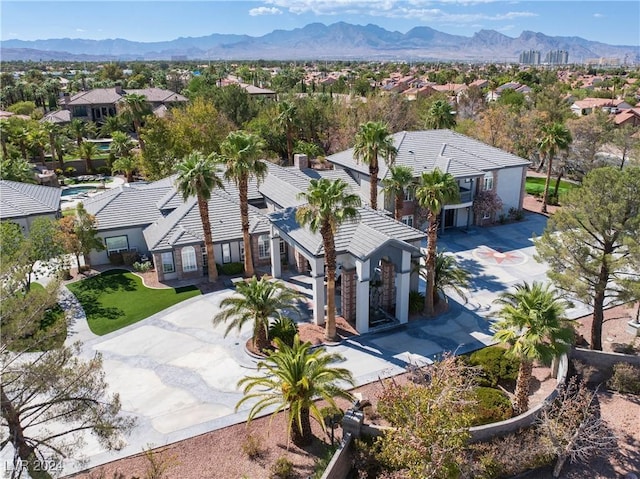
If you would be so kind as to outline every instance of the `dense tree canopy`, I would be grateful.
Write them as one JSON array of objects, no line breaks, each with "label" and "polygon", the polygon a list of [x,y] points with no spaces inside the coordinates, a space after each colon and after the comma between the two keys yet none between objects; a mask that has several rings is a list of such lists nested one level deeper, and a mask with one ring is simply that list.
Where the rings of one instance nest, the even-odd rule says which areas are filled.
[{"label": "dense tree canopy", "polygon": [[557,287],[593,307],[593,318],[590,342],[591,349],[602,349],[602,329],[604,308],[609,305],[640,298],[640,195],[640,167],[619,169],[612,166],[594,170],[586,176],[581,188],[572,190],[566,197],[562,208],[551,217],[542,236],[536,239],[537,258],[548,263],[550,268],[548,275]]}]

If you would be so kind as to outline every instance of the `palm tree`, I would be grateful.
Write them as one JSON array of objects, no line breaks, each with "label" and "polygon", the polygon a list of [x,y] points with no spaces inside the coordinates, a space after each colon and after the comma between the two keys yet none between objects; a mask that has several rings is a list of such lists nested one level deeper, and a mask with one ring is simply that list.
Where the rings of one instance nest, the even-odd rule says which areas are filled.
[{"label": "palm tree", "polygon": [[27,136],[27,140],[30,148],[36,152],[39,159],[42,164],[45,165],[45,150],[47,146],[49,140],[49,136],[45,130],[39,126],[30,129]]},{"label": "palm tree", "polygon": [[393,144],[393,139],[387,126],[381,122],[374,122],[370,121],[361,125],[357,133],[354,148],[354,156],[357,161],[361,160],[369,166],[370,186],[370,205],[372,209],[377,209],[377,192],[379,165],[379,156],[383,157],[386,164],[391,166],[395,160],[397,151]]},{"label": "palm tree", "polygon": [[131,152],[135,146],[135,145],[131,138],[125,133],[119,131],[115,131],[112,135],[112,141],[110,145],[110,152],[118,158],[121,158],[127,156],[131,156]]},{"label": "palm tree", "polygon": [[433,102],[427,112],[425,120],[425,127],[431,129],[446,129],[453,128],[456,124],[455,115],[451,108],[450,104],[445,100],[440,99]]},{"label": "palm tree", "polygon": [[444,205],[459,202],[459,188],[455,179],[451,174],[443,172],[437,168],[431,172],[423,173],[420,178],[419,184],[416,190],[416,197],[420,206],[427,210],[427,220],[428,224],[427,231],[428,239],[426,259],[427,277],[425,299],[425,311],[428,316],[432,316],[434,312],[435,276],[437,249],[437,219]]},{"label": "palm tree", "polygon": [[390,175],[382,181],[385,193],[392,197],[393,195],[395,205],[394,210],[395,219],[398,221],[402,221],[402,212],[404,205],[404,200],[406,191],[413,183],[413,171],[410,167],[399,165],[390,167]]},{"label": "palm tree", "polygon": [[335,235],[339,226],[344,222],[350,219],[355,219],[358,215],[356,207],[360,205],[360,200],[359,196],[347,192],[349,185],[344,181],[340,179],[333,181],[326,178],[311,179],[307,192],[300,193],[299,197],[306,200],[307,204],[299,207],[296,213],[296,219],[301,226],[309,226],[310,230],[315,233],[320,232],[323,242],[325,261],[327,272],[327,317],[325,333],[325,338],[329,341],[336,340],[335,307],[335,282],[336,264]]},{"label": "palm tree", "polygon": [[104,122],[100,129],[100,133],[102,137],[106,137],[113,136],[115,132],[125,133],[127,128],[126,124],[121,116],[110,116],[106,117]]},{"label": "palm tree", "polygon": [[93,123],[84,121],[74,117],[68,127],[70,134],[75,138],[77,147],[80,147],[84,140],[84,136],[89,136],[93,131],[95,129]]},{"label": "palm tree", "polygon": [[126,177],[127,183],[133,183],[133,175],[134,171],[138,168],[139,163],[137,157],[128,155],[120,157],[113,162],[112,169],[112,174],[119,171],[125,173]]},{"label": "palm tree", "polygon": [[538,141],[538,147],[541,154],[547,156],[547,173],[546,177],[541,210],[542,213],[547,213],[548,198],[550,181],[552,169],[553,159],[556,154],[559,150],[564,150],[568,148],[572,140],[571,134],[567,127],[561,123],[552,123],[541,128],[541,136]]},{"label": "palm tree", "polygon": [[145,146],[140,134],[141,126],[144,120],[144,117],[150,113],[150,106],[145,96],[138,94],[127,94],[121,99],[119,104],[121,109],[120,112],[123,116],[133,124],[134,128],[141,150],[144,151]]},{"label": "palm tree", "polygon": [[277,123],[284,129],[286,137],[287,147],[287,158],[289,166],[293,164],[293,133],[297,120],[297,107],[289,101],[284,100],[278,103],[278,115],[276,119]]},{"label": "palm tree", "polygon": [[85,142],[83,141],[80,145],[78,149],[79,154],[85,161],[85,167],[86,171],[90,174],[94,172],[92,161],[92,158],[98,154],[99,150],[98,146],[92,142]]},{"label": "palm tree", "polygon": [[48,137],[48,144],[50,149],[51,159],[51,169],[53,169],[53,165],[56,159],[56,149],[57,139],[60,132],[60,128],[58,124],[49,121],[45,121],[42,125],[43,130],[47,133]]},{"label": "palm tree", "polygon": [[574,333],[572,325],[565,316],[565,311],[570,305],[556,290],[552,290],[550,285],[537,282],[531,284],[523,283],[516,286],[515,291],[502,293],[494,302],[502,306],[497,315],[499,319],[493,325],[494,339],[510,346],[508,353],[520,360],[520,364],[515,393],[514,410],[517,415],[528,410],[529,383],[532,374],[533,362],[537,360],[547,364],[569,349]]},{"label": "palm tree", "polygon": [[239,190],[241,221],[245,254],[244,263],[245,275],[250,277],[254,275],[251,242],[249,231],[248,196],[248,182],[250,178],[256,178],[258,183],[265,178],[268,169],[266,163],[259,160],[263,152],[264,144],[256,135],[242,131],[230,132],[221,147],[226,168],[225,178],[234,181]]},{"label": "palm tree", "polygon": [[336,397],[352,400],[353,396],[338,383],[355,385],[351,372],[345,368],[340,368],[332,365],[343,360],[342,355],[327,353],[323,348],[313,349],[310,342],[301,343],[297,334],[292,347],[275,338],[276,348],[265,360],[258,363],[258,371],[265,371],[266,375],[248,376],[239,381],[238,386],[244,387],[244,396],[236,406],[236,410],[246,401],[258,399],[257,403],[250,409],[249,421],[265,409],[275,406],[274,414],[287,410],[288,418],[288,432],[293,443],[298,446],[308,445],[312,439],[310,416],[314,417],[325,431],[324,417],[315,399],[323,399],[331,406],[337,409]]},{"label": "palm tree", "polygon": [[[438,250],[436,256],[435,263],[434,296],[433,298],[434,304],[438,304],[441,294],[447,302],[446,290],[451,289],[455,291],[465,302],[467,301],[466,290],[469,285],[469,273],[464,269],[460,267],[456,259],[453,255],[447,254],[442,250]],[[424,264],[419,263],[416,268],[425,281],[428,281],[428,270]]]},{"label": "palm tree", "polygon": [[205,246],[207,254],[207,263],[209,282],[215,282],[218,277],[214,252],[212,231],[209,214],[209,207],[208,203],[215,188],[223,188],[223,183],[220,177],[220,171],[211,155],[205,157],[202,153],[197,151],[191,153],[178,163],[177,170],[176,188],[182,195],[185,201],[191,196],[196,196],[203,229]]},{"label": "palm tree", "polygon": [[225,332],[225,336],[233,329],[240,330],[247,323],[253,323],[253,334],[252,338],[253,346],[256,351],[262,352],[270,346],[268,334],[270,320],[278,318],[282,309],[292,309],[297,311],[296,302],[302,297],[299,293],[289,288],[281,281],[271,282],[267,277],[263,277],[259,280],[254,276],[249,281],[237,283],[236,290],[237,294],[223,299],[220,305],[222,309],[213,319],[214,325],[229,323]]}]

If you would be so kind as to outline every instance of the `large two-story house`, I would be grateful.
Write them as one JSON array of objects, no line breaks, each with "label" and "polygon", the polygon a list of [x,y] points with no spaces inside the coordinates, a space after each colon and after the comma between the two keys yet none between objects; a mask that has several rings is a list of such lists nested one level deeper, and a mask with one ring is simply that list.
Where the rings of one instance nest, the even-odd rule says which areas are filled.
[{"label": "large two-story house", "polygon": [[135,94],[144,96],[149,104],[152,111],[161,111],[169,107],[185,103],[189,100],[182,95],[169,90],[158,88],[132,89],[124,89],[120,85],[112,88],[101,88],[83,91],[71,96],[63,95],[61,109],[70,111],[71,117],[99,123],[103,123],[106,117],[117,115],[119,102],[128,94]]},{"label": "large two-story house", "polygon": [[[306,275],[312,313],[316,324],[324,323],[326,302],[324,249],[321,236],[296,222],[296,211],[303,203],[300,193],[306,191],[312,179],[321,177],[346,181],[351,192],[359,194],[363,201],[356,221],[344,223],[335,233],[337,260],[340,267],[341,295],[337,306],[340,314],[354,323],[358,331],[365,332],[379,321],[394,318],[401,323],[408,322],[409,292],[418,290],[419,278],[412,266],[421,256],[420,247],[426,239],[423,225],[414,220],[416,206],[411,191],[407,192],[403,222],[396,221],[387,210],[392,210],[393,199],[385,198],[382,189],[380,204],[388,207],[377,211],[367,206],[369,187],[368,167],[354,160],[352,149],[328,157],[337,168],[330,170],[310,169],[304,155],[296,155],[294,167],[283,167],[268,163],[268,176],[259,184],[250,182],[250,230],[255,267],[279,279],[283,274],[283,265],[298,274]],[[158,280],[200,278],[207,274],[203,231],[195,199],[183,200],[176,190],[174,176],[151,184],[123,186],[97,196],[85,202],[86,210],[97,217],[99,234],[105,242],[106,251],[92,253],[92,264],[108,263],[111,253],[132,250],[153,259]],[[527,161],[462,135],[446,130],[401,132],[393,136],[398,152],[396,163],[411,166],[416,177],[437,167],[455,176],[461,191],[460,204],[445,206],[443,227],[464,227],[483,221],[473,217],[472,206],[474,197],[482,190],[495,189],[504,203],[505,210],[522,207]],[[224,191],[213,191],[209,206],[216,260],[221,263],[242,261],[244,257],[237,188],[228,182]],[[382,179],[389,173],[384,165],[379,172]]]},{"label": "large two-story house", "polygon": [[[451,174],[456,180],[460,189],[460,203],[444,205],[442,216],[441,228],[462,227],[494,221],[492,217],[476,218],[473,213],[473,200],[482,190],[494,190],[503,202],[503,213],[507,213],[511,208],[521,210],[523,203],[527,168],[530,162],[524,159],[461,134],[445,129],[420,131],[403,131],[393,135],[393,143],[397,150],[397,156],[394,164],[410,167],[417,182],[423,173],[439,168],[442,172]],[[362,192],[368,194],[370,187],[369,166],[354,159],[353,148],[327,157],[329,162],[349,173],[360,186]],[[422,229],[426,226],[418,214],[418,210],[413,188],[406,190],[402,219],[405,224]],[[386,195],[382,187],[382,180],[390,175],[389,165],[380,159],[378,203],[389,211],[394,211],[394,199]]]}]

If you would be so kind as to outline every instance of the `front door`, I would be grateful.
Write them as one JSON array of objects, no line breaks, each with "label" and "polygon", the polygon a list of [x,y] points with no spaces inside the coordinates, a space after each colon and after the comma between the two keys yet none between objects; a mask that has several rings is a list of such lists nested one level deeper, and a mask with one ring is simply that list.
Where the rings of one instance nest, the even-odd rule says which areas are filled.
[{"label": "front door", "polygon": [[455,225],[455,216],[456,210],[454,209],[449,209],[444,211],[444,227],[447,228],[454,227]]}]

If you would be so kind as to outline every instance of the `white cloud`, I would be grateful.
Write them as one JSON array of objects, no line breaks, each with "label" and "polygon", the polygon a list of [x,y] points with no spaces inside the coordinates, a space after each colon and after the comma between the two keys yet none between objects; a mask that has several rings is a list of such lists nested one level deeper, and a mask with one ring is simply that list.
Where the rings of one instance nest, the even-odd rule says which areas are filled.
[{"label": "white cloud", "polygon": [[87,31],[85,30],[80,28],[76,28],[75,31],[79,33],[84,33]]},{"label": "white cloud", "polygon": [[518,18],[539,16],[538,14],[528,11],[511,11],[496,14],[474,13],[450,13],[447,8],[456,5],[464,6],[494,2],[494,0],[265,0],[266,4],[273,5],[295,14],[312,13],[318,15],[358,14],[377,17],[400,18],[441,23],[470,24],[484,22],[510,21]]},{"label": "white cloud", "polygon": [[282,14],[281,10],[275,7],[259,7],[257,8],[253,8],[249,10],[249,15],[254,16],[269,15],[273,15]]},{"label": "white cloud", "polygon": [[594,12],[593,17],[597,18],[601,18],[605,17],[605,15],[600,13],[595,13]]}]

